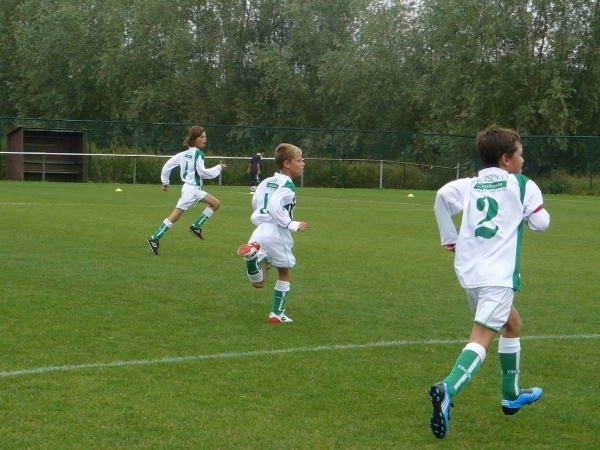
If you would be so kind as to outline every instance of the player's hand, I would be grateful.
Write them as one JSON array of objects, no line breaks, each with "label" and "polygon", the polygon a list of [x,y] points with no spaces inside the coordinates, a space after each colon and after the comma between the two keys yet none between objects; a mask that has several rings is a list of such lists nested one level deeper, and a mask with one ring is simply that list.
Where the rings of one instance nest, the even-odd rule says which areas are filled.
[{"label": "player's hand", "polygon": [[169,185],[167,184],[163,184],[162,188],[164,192],[165,191],[168,191]]},{"label": "player's hand", "polygon": [[222,170],[226,170],[227,169],[227,165],[225,164],[220,164]]},{"label": "player's hand", "polygon": [[446,245],[443,245],[443,248],[448,251],[452,252],[456,252],[455,251],[456,244],[450,244]]},{"label": "player's hand", "polygon": [[304,222],[299,222],[298,230],[301,231],[305,231],[307,227],[307,224]]}]

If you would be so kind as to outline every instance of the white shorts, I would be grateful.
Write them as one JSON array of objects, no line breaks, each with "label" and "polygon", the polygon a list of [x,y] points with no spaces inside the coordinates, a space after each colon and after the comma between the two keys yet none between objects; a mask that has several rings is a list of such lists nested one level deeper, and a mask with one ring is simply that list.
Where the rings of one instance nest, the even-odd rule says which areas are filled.
[{"label": "white shorts", "polygon": [[262,223],[256,229],[248,242],[257,242],[261,245],[258,255],[259,261],[267,259],[272,266],[278,268],[291,268],[295,266],[296,260],[291,250],[294,244],[290,231],[275,224],[269,223]]},{"label": "white shorts", "polygon": [[186,211],[189,207],[193,206],[204,199],[209,193],[202,191],[201,186],[197,186],[185,183],[183,184],[181,197],[176,206],[176,208]]},{"label": "white shorts", "polygon": [[482,287],[478,288],[465,288],[469,304],[472,309],[475,313],[475,317],[474,321],[486,327],[494,330],[498,332],[506,322],[508,318],[514,298],[515,292],[512,288],[500,287]]}]

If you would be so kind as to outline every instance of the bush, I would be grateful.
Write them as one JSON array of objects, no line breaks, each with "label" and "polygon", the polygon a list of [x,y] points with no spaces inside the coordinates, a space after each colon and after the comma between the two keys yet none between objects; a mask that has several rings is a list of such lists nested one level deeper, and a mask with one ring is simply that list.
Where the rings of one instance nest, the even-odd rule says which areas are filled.
[{"label": "bush", "polygon": [[597,174],[592,181],[592,189],[590,189],[590,181],[589,177],[570,175],[565,170],[555,170],[551,172],[549,177],[536,178],[534,181],[538,184],[543,193],[552,194],[592,195],[600,195],[600,182]]}]

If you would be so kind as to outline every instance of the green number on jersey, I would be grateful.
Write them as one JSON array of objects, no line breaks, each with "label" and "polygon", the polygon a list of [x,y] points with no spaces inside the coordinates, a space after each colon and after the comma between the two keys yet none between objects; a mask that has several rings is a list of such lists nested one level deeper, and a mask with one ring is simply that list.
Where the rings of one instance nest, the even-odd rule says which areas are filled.
[{"label": "green number on jersey", "polygon": [[264,204],[263,208],[260,208],[260,214],[268,214],[269,212],[267,208],[268,200],[268,193],[265,193],[264,198]]},{"label": "green number on jersey", "polygon": [[[484,211],[486,207],[486,202],[488,206],[486,216],[476,225],[480,225],[486,222],[490,221],[497,216],[498,210],[498,203],[493,198],[488,196],[489,197],[478,198],[476,206],[479,211]],[[480,237],[484,239],[490,239],[494,237],[498,231],[498,225],[494,228],[490,228],[483,226],[478,226],[475,231],[475,236]]]}]

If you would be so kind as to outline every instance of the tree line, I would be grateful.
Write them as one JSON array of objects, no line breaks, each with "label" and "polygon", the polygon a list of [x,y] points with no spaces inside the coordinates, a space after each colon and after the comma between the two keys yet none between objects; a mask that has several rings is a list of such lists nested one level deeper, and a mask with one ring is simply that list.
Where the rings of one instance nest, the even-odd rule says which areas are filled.
[{"label": "tree line", "polygon": [[329,128],[397,130],[471,135],[493,122],[533,135],[599,135],[600,117],[600,0],[101,0],[0,0],[0,117],[27,117]]}]

